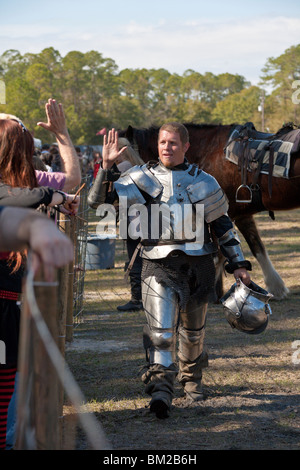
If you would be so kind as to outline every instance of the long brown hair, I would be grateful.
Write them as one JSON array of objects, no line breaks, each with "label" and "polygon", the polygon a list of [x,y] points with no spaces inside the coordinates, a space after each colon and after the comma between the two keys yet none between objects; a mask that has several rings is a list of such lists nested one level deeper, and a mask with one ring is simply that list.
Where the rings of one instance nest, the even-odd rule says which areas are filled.
[{"label": "long brown hair", "polygon": [[0,119],[0,177],[2,182],[13,187],[27,187],[32,188],[38,186],[33,164],[34,142],[32,135],[21,122],[11,119]]},{"label": "long brown hair", "polygon": [[[35,171],[33,164],[34,142],[33,138],[22,122],[14,119],[0,119],[0,181],[12,187],[26,187],[33,188],[38,186]],[[9,265],[13,267],[12,273],[16,271],[20,268],[22,263],[26,256],[26,252],[18,253],[12,252],[9,256],[8,261]]]}]

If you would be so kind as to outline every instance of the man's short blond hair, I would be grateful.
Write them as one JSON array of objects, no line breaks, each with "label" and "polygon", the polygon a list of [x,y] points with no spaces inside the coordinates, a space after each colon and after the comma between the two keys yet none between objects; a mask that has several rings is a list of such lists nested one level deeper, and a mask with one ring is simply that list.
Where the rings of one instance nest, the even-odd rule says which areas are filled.
[{"label": "man's short blond hair", "polygon": [[160,128],[159,133],[159,135],[161,131],[174,132],[178,133],[180,137],[180,139],[183,145],[189,142],[189,134],[187,129],[183,124],[175,122],[164,123]]}]

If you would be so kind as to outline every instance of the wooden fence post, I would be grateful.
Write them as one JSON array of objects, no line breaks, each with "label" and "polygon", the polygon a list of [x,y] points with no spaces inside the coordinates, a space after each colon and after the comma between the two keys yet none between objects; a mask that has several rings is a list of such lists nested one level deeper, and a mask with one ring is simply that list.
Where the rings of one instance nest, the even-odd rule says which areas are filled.
[{"label": "wooden fence post", "polygon": [[[36,325],[31,313],[32,306],[27,296],[24,288],[24,301],[22,307],[20,331],[19,362],[20,381],[18,394],[17,429],[17,437],[16,448],[20,450],[56,450],[60,448],[59,416],[59,398],[61,394],[61,386],[58,377],[36,328]],[[58,321],[57,282],[51,283],[45,283],[40,273],[33,282],[37,305],[50,332],[56,342],[58,337]]]}]

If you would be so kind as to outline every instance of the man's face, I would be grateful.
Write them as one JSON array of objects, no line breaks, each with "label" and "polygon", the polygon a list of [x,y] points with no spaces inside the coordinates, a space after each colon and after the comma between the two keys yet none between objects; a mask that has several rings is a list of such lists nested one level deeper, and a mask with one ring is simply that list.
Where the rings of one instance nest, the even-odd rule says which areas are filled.
[{"label": "man's face", "polygon": [[183,145],[180,139],[179,133],[175,132],[170,132],[165,130],[161,130],[159,134],[158,141],[158,151],[160,160],[165,167],[170,168],[183,163],[185,154],[189,147],[189,142]]}]

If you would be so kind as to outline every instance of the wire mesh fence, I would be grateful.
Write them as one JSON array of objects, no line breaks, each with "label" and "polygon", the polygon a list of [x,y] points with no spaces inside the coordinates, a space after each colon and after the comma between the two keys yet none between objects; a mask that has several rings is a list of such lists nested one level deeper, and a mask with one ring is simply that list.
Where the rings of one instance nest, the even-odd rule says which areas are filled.
[{"label": "wire mesh fence", "polygon": [[69,264],[67,272],[63,274],[65,278],[61,284],[62,296],[67,290],[67,300],[66,298],[67,308],[66,339],[72,341],[73,330],[82,320],[84,304],[84,286],[85,272],[86,250],[88,231],[88,222],[89,210],[87,202],[87,198],[89,186],[87,178],[83,178],[80,193],[80,204],[78,212],[76,216],[69,216],[59,213],[57,219],[57,224],[60,230],[70,237],[74,246],[74,258],[73,262]]}]

